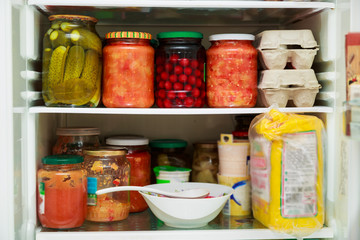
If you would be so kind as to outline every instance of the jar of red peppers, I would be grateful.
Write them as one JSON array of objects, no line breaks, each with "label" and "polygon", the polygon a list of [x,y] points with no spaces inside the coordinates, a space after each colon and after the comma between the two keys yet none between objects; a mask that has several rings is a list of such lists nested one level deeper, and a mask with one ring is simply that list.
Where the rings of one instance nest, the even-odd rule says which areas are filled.
[{"label": "jar of red peppers", "polygon": [[57,128],[56,134],[58,137],[52,151],[53,154],[64,154],[83,155],[83,150],[87,148],[92,148],[97,147],[101,144],[99,140],[100,130],[97,128]]},{"label": "jar of red peppers", "polygon": [[87,214],[86,219],[91,221],[100,222],[109,222],[122,220],[128,218],[130,206],[129,198],[129,194],[127,191],[108,193],[106,194],[96,195],[96,191],[105,188],[120,186],[128,186],[130,177],[130,165],[125,156],[127,150],[96,149],[98,150],[90,150],[85,151],[85,156],[84,163],[87,174],[88,187],[87,189],[88,193],[87,198]]},{"label": "jar of red peppers", "polygon": [[251,107],[255,106],[257,97],[257,50],[253,47],[252,42],[255,37],[249,34],[217,34],[209,36],[211,46],[207,51],[207,67],[206,65],[207,80],[206,84],[207,90],[207,99],[209,107]]},{"label": "jar of red peppers", "polygon": [[201,43],[203,37],[202,33],[196,32],[162,32],[157,35],[159,42],[159,46],[156,51],[155,57],[156,67],[156,89],[155,96],[157,106],[161,108],[190,107],[203,107],[205,100],[205,85],[204,78],[205,50]]},{"label": "jar of red peppers", "polygon": [[83,157],[76,155],[55,155],[42,158],[43,167],[38,170],[37,177],[38,190],[37,193],[37,200],[38,206],[37,211],[39,219],[43,227],[59,229],[65,229],[79,227],[83,224],[86,216],[87,188],[87,184],[86,173],[81,166],[83,161]]},{"label": "jar of red peppers", "polygon": [[142,32],[132,32],[122,31],[118,32],[110,32],[105,35],[106,45],[103,49],[103,94],[102,99],[103,103],[106,107],[117,108],[146,108],[151,107],[154,103],[154,49],[150,46],[151,34]]},{"label": "jar of red peppers", "polygon": [[[130,186],[144,186],[150,184],[151,172],[151,157],[148,145],[149,139],[138,136],[117,136],[117,137],[106,138],[106,144],[113,146],[124,147],[127,151],[126,159],[130,162],[131,169],[130,174]],[[149,207],[141,195],[141,194],[136,191],[130,191],[130,212],[140,212],[145,210]]]}]

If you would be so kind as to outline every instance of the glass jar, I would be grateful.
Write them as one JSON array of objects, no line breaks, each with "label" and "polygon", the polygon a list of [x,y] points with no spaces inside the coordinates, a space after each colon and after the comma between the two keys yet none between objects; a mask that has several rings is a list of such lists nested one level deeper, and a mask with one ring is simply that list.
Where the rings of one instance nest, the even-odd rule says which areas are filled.
[{"label": "glass jar", "polygon": [[38,186],[37,197],[37,202],[38,206],[37,211],[40,222],[44,228],[45,227],[59,229],[65,229],[79,227],[83,224],[86,216],[87,188],[87,184],[86,173],[82,167],[83,157],[75,155],[54,155],[45,157],[42,159],[43,167],[37,171],[37,182]]},{"label": "glass jar", "polygon": [[96,195],[96,191],[105,188],[120,186],[128,186],[130,179],[130,165],[125,156],[127,150],[96,149],[98,150],[93,150],[85,151],[85,157],[84,161],[85,169],[87,173],[88,189],[87,213],[86,220],[97,222],[110,222],[122,220],[128,218],[130,206],[129,197],[129,192],[125,191]]},{"label": "glass jar", "polygon": [[100,130],[97,128],[57,128],[56,134],[58,137],[56,142],[52,150],[52,154],[64,154],[83,155],[83,150],[97,147],[101,144],[99,140]]},{"label": "glass jar", "polygon": [[95,30],[96,18],[78,15],[52,15],[48,18],[51,22],[51,27],[45,34],[43,39],[42,92],[46,106],[57,107],[96,107],[100,100],[101,70],[102,72],[102,43],[98,35]]},{"label": "glass jar", "polygon": [[159,139],[150,141],[150,145],[152,154],[152,167],[159,166],[167,166],[182,167],[189,168],[190,166],[189,156],[185,153],[187,142],[183,140],[179,139]]},{"label": "glass jar", "polygon": [[157,106],[161,108],[194,107],[202,107],[205,103],[205,92],[204,69],[206,53],[204,48],[201,43],[203,37],[202,33],[196,32],[162,32],[157,35],[159,42],[159,46],[156,51],[155,57],[156,67],[156,89],[155,96]]},{"label": "glass jar", "polygon": [[192,181],[194,182],[217,183],[217,177],[219,161],[218,156],[217,145],[216,141],[212,142],[200,142],[194,144],[194,150],[192,166]]},{"label": "glass jar", "polygon": [[[131,167],[130,176],[130,186],[145,186],[150,184],[151,172],[151,158],[150,151],[148,146],[149,140],[146,138],[135,136],[117,136],[117,137],[106,138],[106,144],[113,146],[121,147],[126,149],[127,151],[126,157],[129,162]],[[130,191],[130,212],[140,212],[145,210],[149,207],[146,202],[139,192],[135,191]]]},{"label": "glass jar", "polygon": [[103,50],[104,60],[103,91],[103,96],[102,101],[106,107],[117,108],[133,107],[140,108],[150,108],[154,103],[154,49],[150,46],[151,34],[140,32],[129,32],[124,31],[120,32],[110,32],[105,35],[106,45]]},{"label": "glass jar", "polygon": [[207,64],[206,68],[207,74],[207,79],[206,83],[207,91],[207,99],[209,107],[231,107],[238,108],[242,107],[246,108],[255,106],[257,98],[257,50],[253,47],[252,42],[255,37],[249,34],[216,34],[209,37],[212,46],[207,51]]}]

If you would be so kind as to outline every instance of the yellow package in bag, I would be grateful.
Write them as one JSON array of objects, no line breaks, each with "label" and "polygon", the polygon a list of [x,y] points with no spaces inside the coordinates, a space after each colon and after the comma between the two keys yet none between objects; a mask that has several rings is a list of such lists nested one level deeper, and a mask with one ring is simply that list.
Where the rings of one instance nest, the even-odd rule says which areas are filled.
[{"label": "yellow package in bag", "polygon": [[271,109],[268,113],[257,116],[251,123],[249,134],[251,149],[250,171],[251,177],[253,215],[257,220],[270,229],[300,237],[307,236],[323,227],[324,219],[323,178],[323,141],[324,129],[322,121],[318,117],[296,114],[282,113],[275,109]]}]

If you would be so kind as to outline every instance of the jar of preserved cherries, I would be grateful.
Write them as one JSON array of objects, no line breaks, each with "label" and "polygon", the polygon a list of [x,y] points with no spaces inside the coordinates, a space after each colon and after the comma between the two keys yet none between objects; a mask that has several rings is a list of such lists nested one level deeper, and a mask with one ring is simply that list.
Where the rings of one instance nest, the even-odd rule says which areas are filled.
[{"label": "jar of preserved cherries", "polygon": [[43,39],[42,90],[43,98],[46,106],[59,107],[96,107],[100,101],[101,85],[102,57],[102,43],[95,29],[95,25],[98,19],[88,16],[76,15],[52,15],[48,18],[51,22],[51,26],[45,34]]},{"label": "jar of preserved cherries", "polygon": [[205,103],[205,90],[204,71],[205,57],[206,53],[204,48],[201,43],[203,37],[202,33],[196,32],[163,32],[156,35],[159,41],[159,45],[156,51],[155,57],[156,67],[156,89],[155,96],[157,106],[161,108],[190,107],[202,107]]},{"label": "jar of preserved cherries", "polygon": [[207,92],[207,99],[209,107],[251,107],[255,106],[257,98],[257,50],[253,47],[252,42],[255,38],[253,35],[247,34],[216,34],[210,36],[211,47],[207,51],[207,64],[206,68],[207,78],[206,82]]},{"label": "jar of preserved cherries", "polygon": [[128,218],[130,206],[129,197],[129,193],[126,191],[107,193],[108,194],[95,195],[96,191],[105,188],[120,186],[128,186],[130,179],[130,165],[125,156],[127,150],[96,149],[98,150],[90,150],[85,151],[85,156],[84,163],[87,174],[88,187],[87,210],[87,214],[86,219],[90,221],[101,222],[109,222],[122,220]]},{"label": "jar of preserved cherries", "polygon": [[83,155],[83,150],[86,149],[98,147],[100,144],[99,138],[100,132],[99,128],[57,128],[56,134],[58,137],[56,142],[52,150],[52,154],[66,154]]},{"label": "jar of preserved cherries", "polygon": [[[151,172],[151,157],[148,145],[149,139],[138,136],[117,136],[117,137],[106,138],[106,144],[111,146],[115,146],[125,148],[127,151],[126,157],[129,162],[131,167],[130,176],[130,186],[144,186],[150,184]],[[140,212],[146,210],[148,206],[144,199],[139,192],[135,191],[130,191],[130,212]]]},{"label": "jar of preserved cherries", "polygon": [[87,184],[86,173],[82,167],[83,157],[76,155],[53,155],[42,158],[43,167],[37,171],[37,182],[38,186],[37,197],[38,208],[37,211],[39,219],[43,227],[59,229],[65,229],[79,227],[83,224],[86,216],[87,188]]},{"label": "jar of preserved cherries", "polygon": [[122,31],[118,32],[110,32],[105,35],[106,45],[103,50],[104,71],[103,76],[103,94],[102,101],[106,107],[117,108],[135,107],[136,108],[146,108],[151,107],[154,103],[154,48],[150,46],[151,34],[142,32],[133,32]]}]

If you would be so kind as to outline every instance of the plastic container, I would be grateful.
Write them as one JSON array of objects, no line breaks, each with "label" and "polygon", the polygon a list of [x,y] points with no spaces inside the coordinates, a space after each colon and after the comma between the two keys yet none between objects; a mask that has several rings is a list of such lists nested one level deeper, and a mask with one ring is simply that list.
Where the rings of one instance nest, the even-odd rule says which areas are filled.
[{"label": "plastic container", "polygon": [[83,155],[83,150],[86,149],[97,148],[100,144],[99,137],[101,131],[97,128],[57,128],[56,134],[58,137],[56,142],[52,150],[52,154],[66,154]]},{"label": "plastic container", "polygon": [[217,145],[216,141],[212,142],[211,140],[206,142],[202,142],[194,143],[194,151],[192,165],[192,181],[194,182],[217,183],[218,164],[219,164]]},{"label": "plastic container", "polygon": [[[150,149],[148,146],[149,140],[146,138],[135,136],[115,136],[117,137],[106,138],[106,144],[113,146],[121,147],[126,149],[127,151],[126,157],[129,162],[131,167],[130,176],[130,186],[142,186],[149,185],[151,181],[151,160]],[[139,192],[135,191],[130,191],[130,212],[140,212],[146,210],[148,207],[145,201]]]},{"label": "plastic container", "polygon": [[130,207],[129,196],[129,192],[116,192],[99,195],[95,195],[96,191],[105,188],[119,186],[128,186],[130,182],[130,165],[126,158],[126,150],[96,149],[98,150],[85,151],[85,158],[84,163],[87,174],[88,187],[87,214],[86,220],[97,222],[110,222],[122,220],[128,218]]},{"label": "plastic container", "polygon": [[37,182],[38,186],[37,193],[37,211],[40,222],[43,227],[59,229],[65,229],[79,227],[83,224],[86,216],[87,188],[86,173],[82,167],[83,157],[75,155],[55,155],[42,158],[43,167],[37,171]]},{"label": "plastic container", "polygon": [[150,108],[154,103],[154,49],[150,46],[151,33],[121,31],[119,32],[110,32],[105,35],[106,44],[103,50],[104,63],[103,86],[103,96],[102,100],[105,106],[111,108],[124,108],[128,107],[143,108]]},{"label": "plastic container", "polygon": [[207,51],[207,62],[206,69],[207,77],[206,84],[207,88],[206,92],[208,105],[211,107],[235,107],[233,108],[247,107],[246,108],[255,106],[257,97],[257,50],[253,47],[252,42],[255,38],[253,35],[247,34],[216,34],[210,36],[211,47]]},{"label": "plastic container", "polygon": [[96,107],[100,100],[101,87],[102,57],[102,43],[98,35],[95,30],[96,18],[78,15],[52,15],[48,18],[51,22],[51,26],[43,38],[42,91],[44,101],[46,106],[57,107]]},{"label": "plastic container", "polygon": [[186,140],[176,139],[158,139],[150,141],[150,144],[152,156],[152,167],[159,166],[164,166],[185,167],[190,167],[190,158],[185,152],[187,144]]},{"label": "plastic container", "polygon": [[200,32],[163,32],[156,35],[159,41],[159,45],[156,51],[156,92],[155,94],[157,106],[161,108],[201,107],[205,104],[205,80],[204,76],[205,54],[205,49],[201,43],[203,36]]},{"label": "plastic container", "polygon": [[156,183],[176,183],[189,182],[189,180],[191,169],[187,168],[183,168],[170,166],[158,166],[154,168],[154,172],[156,176]]}]

